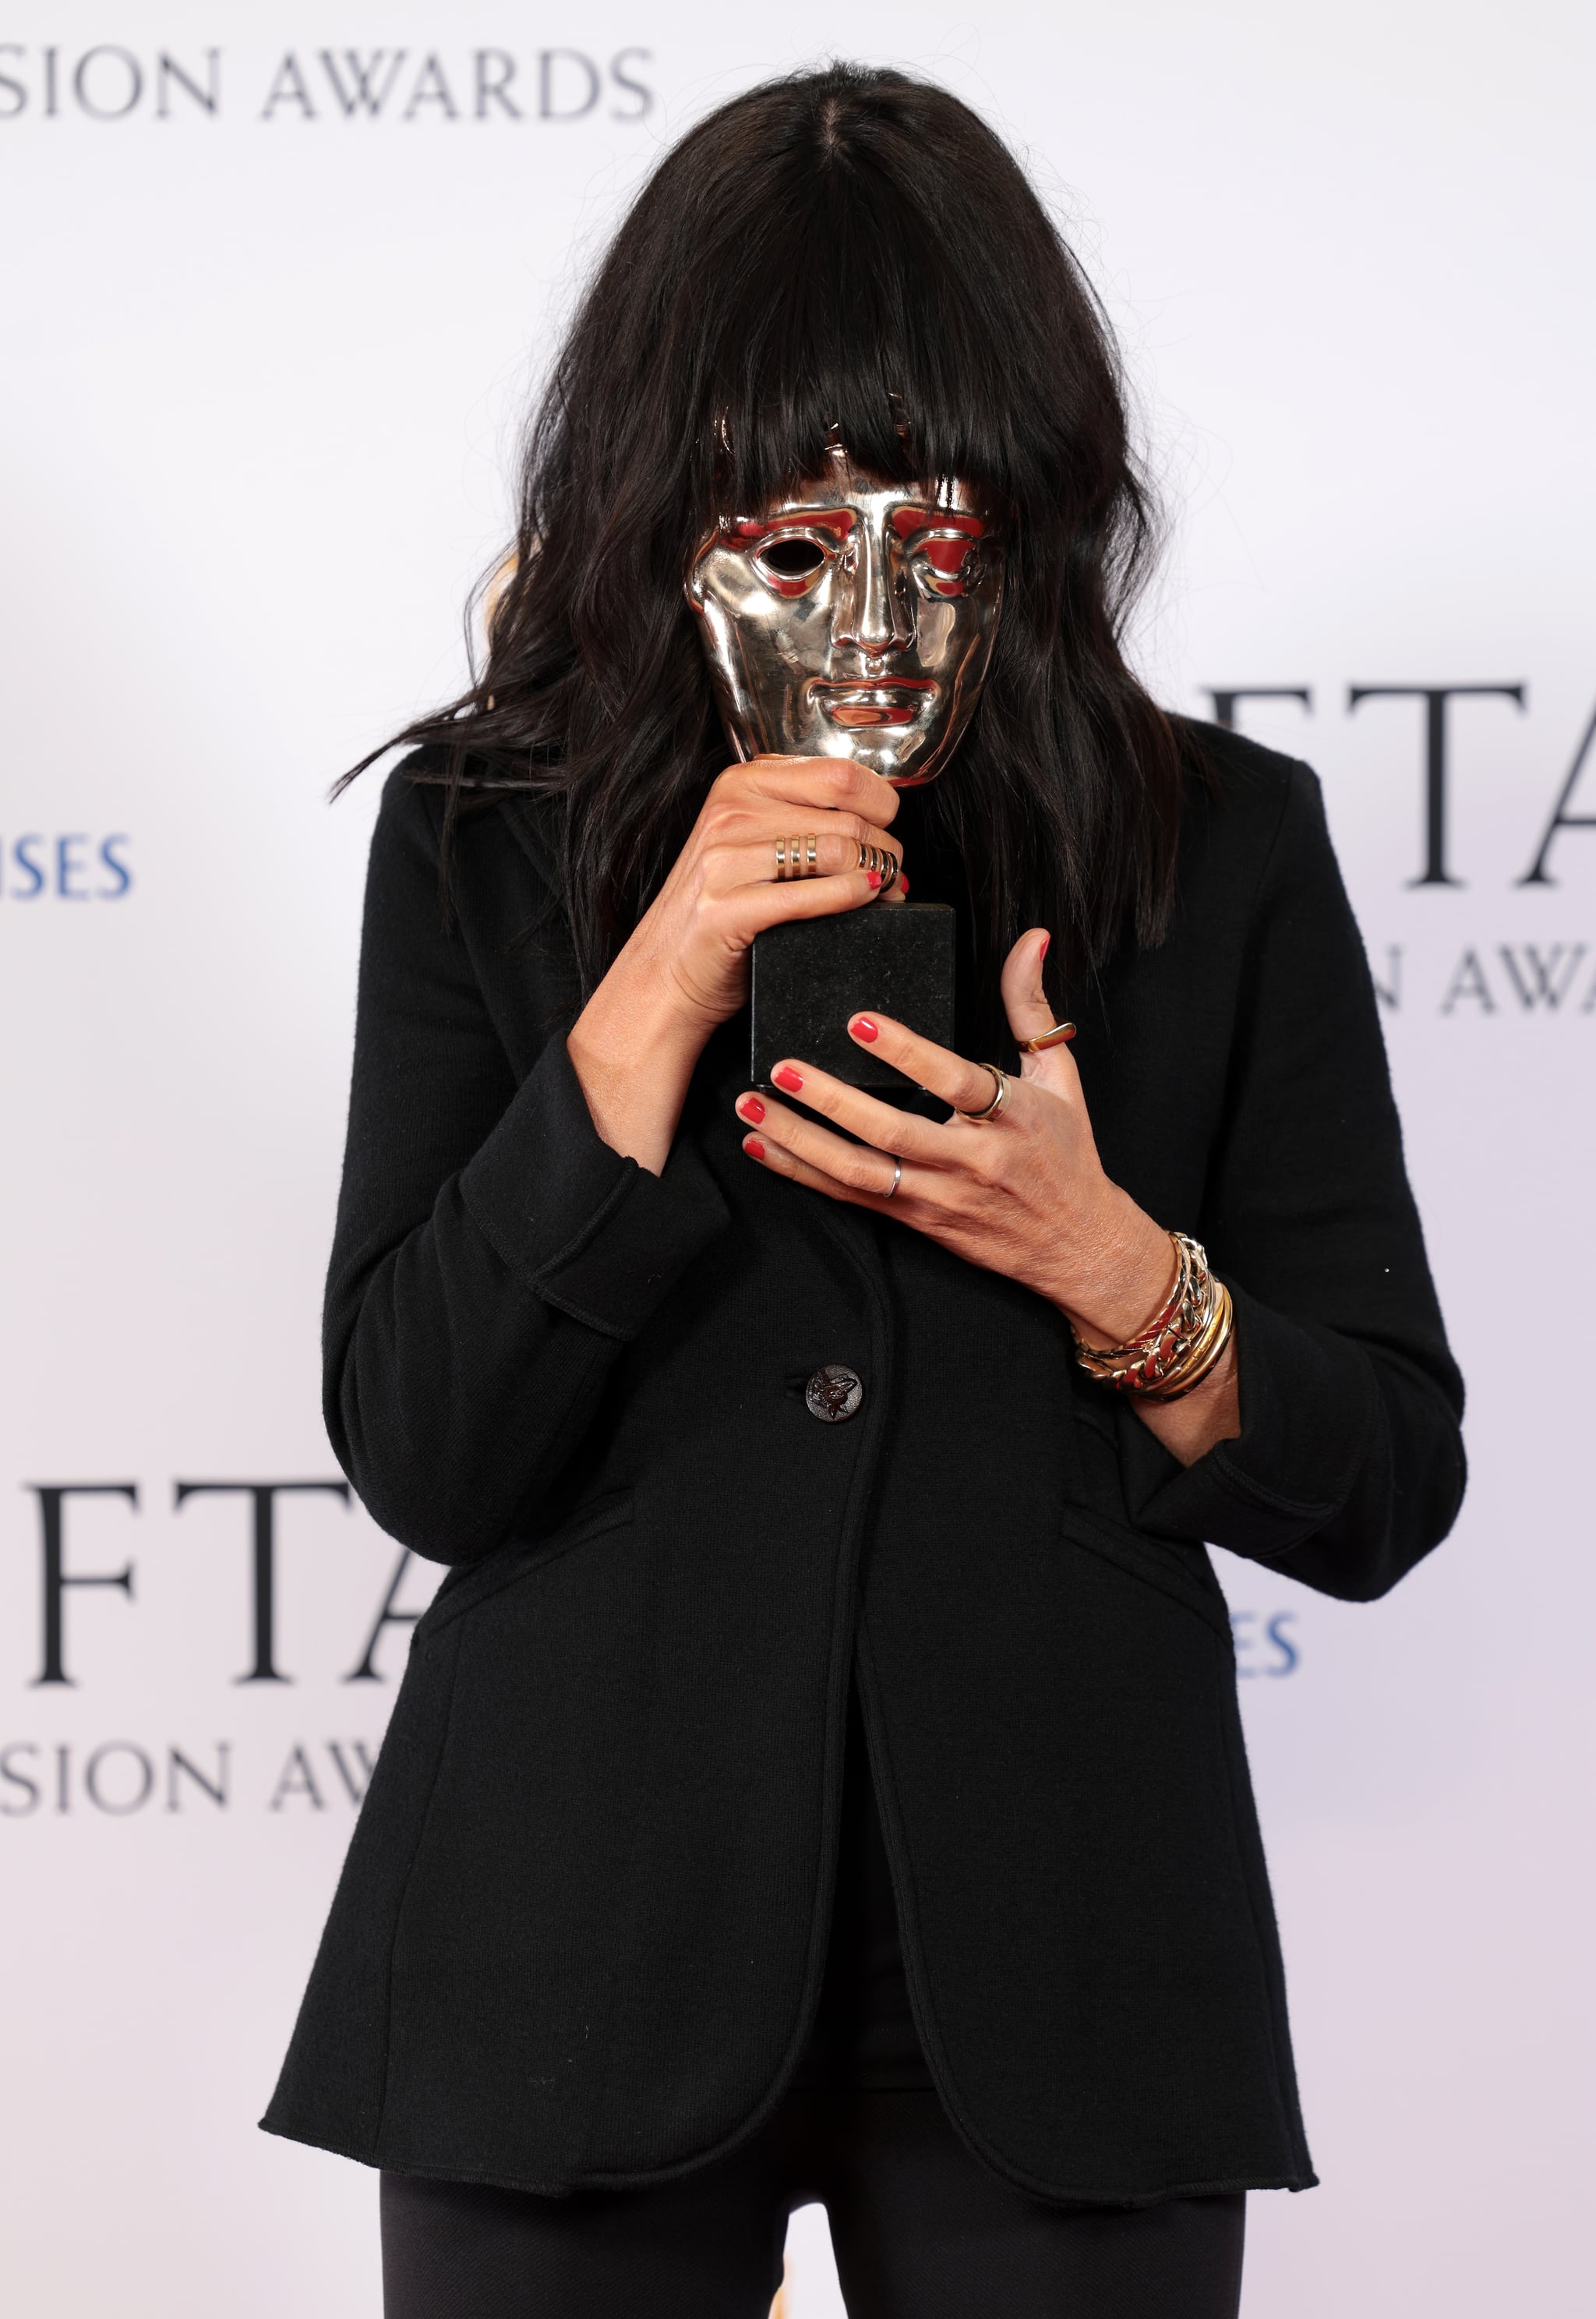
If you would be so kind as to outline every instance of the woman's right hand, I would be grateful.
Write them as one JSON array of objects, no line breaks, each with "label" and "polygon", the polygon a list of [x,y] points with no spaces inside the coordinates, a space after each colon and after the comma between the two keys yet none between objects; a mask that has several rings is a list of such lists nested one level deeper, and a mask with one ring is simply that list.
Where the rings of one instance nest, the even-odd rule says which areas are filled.
[{"label": "woman's right hand", "polygon": [[[756,934],[771,925],[905,898],[901,878],[883,880],[858,866],[861,844],[879,846],[897,808],[897,793],[887,781],[849,759],[762,756],[727,769],[713,784],[681,854],[568,1036],[568,1050],[599,1133],[610,1146],[658,1174],[664,1167],[694,1066],[713,1030],[746,1003],[749,951]],[[813,835],[816,842],[816,873],[779,883],[775,877],[777,840]]]}]

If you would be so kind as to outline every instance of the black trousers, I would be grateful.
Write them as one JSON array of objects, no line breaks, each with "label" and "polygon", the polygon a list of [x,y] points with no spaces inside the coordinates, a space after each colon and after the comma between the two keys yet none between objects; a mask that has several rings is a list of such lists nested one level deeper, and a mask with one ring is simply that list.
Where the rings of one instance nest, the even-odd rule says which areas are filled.
[{"label": "black trousers", "polygon": [[764,2319],[780,2281],[789,2212],[815,2199],[825,2203],[850,2319],[1236,2319],[1240,2296],[1245,2200],[1241,2195],[1178,2199],[1144,2209],[1059,2208],[1026,2197],[970,2156],[954,2133],[933,2091],[790,2093],[762,2133],[730,2158],[660,2188],[549,2197],[384,2172],[381,2205],[385,2319]]}]

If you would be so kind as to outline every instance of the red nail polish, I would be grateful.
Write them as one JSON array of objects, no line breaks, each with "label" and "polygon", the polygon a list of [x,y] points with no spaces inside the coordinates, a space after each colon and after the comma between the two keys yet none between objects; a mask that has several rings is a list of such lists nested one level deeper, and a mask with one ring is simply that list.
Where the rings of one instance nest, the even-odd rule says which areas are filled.
[{"label": "red nail polish", "polygon": [[756,1160],[762,1160],[766,1157],[763,1142],[753,1137],[744,1138],[743,1148],[746,1155]]},{"label": "red nail polish", "polygon": [[900,871],[898,877],[898,883],[903,893],[906,896],[909,889],[909,881],[906,875]]},{"label": "red nail polish", "polygon": [[868,1042],[874,1042],[879,1037],[879,1027],[868,1018],[861,1016],[855,1018],[851,1027],[855,1036]]},{"label": "red nail polish", "polygon": [[751,1095],[743,1098],[737,1106],[740,1115],[751,1123],[756,1124],[763,1120],[765,1114],[765,1105],[755,1096]]},{"label": "red nail polish", "polygon": [[774,1083],[788,1091],[796,1093],[801,1089],[803,1083],[802,1076],[789,1065],[782,1065],[772,1075]]},{"label": "red nail polish", "polygon": [[882,883],[880,873],[873,870],[866,871],[867,880],[872,890],[879,889]]},{"label": "red nail polish", "polygon": [[1039,965],[1045,960],[1050,943],[1050,934],[1044,934],[1043,940],[1039,956]]}]

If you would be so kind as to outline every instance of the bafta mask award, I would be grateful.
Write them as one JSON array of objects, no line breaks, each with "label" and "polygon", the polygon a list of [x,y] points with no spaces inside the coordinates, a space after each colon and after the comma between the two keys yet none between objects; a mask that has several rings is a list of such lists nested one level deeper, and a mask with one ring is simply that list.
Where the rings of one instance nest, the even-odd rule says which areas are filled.
[{"label": "bafta mask award", "polygon": [[[828,445],[821,474],[753,516],[725,519],[697,555],[687,581],[724,726],[739,759],[763,753],[852,757],[901,789],[929,783],[951,759],[973,712],[990,661],[1001,603],[1004,565],[992,513],[979,492],[955,477],[924,485],[888,483],[853,466],[842,445]],[[782,1055],[800,1055],[852,1084],[902,1087],[901,1079],[846,1036],[846,1019],[861,1007],[876,1007],[943,1044],[953,1043],[954,913],[944,906],[873,903],[839,916],[790,923],[760,934],[753,948],[753,1079],[762,1083]]]}]

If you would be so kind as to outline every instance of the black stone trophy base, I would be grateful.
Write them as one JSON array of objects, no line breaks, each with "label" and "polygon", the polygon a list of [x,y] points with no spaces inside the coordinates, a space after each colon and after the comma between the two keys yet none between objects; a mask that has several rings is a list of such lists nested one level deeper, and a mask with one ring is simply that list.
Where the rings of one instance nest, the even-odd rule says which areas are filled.
[{"label": "black stone trophy base", "polygon": [[954,1033],[955,912],[947,906],[874,903],[841,916],[789,923],[762,932],[752,945],[752,1080],[768,1086],[773,1069],[785,1058],[807,1061],[850,1085],[903,1090],[905,1077],[847,1034],[847,1020],[857,1012],[879,1010],[942,1046],[952,1047]]}]

